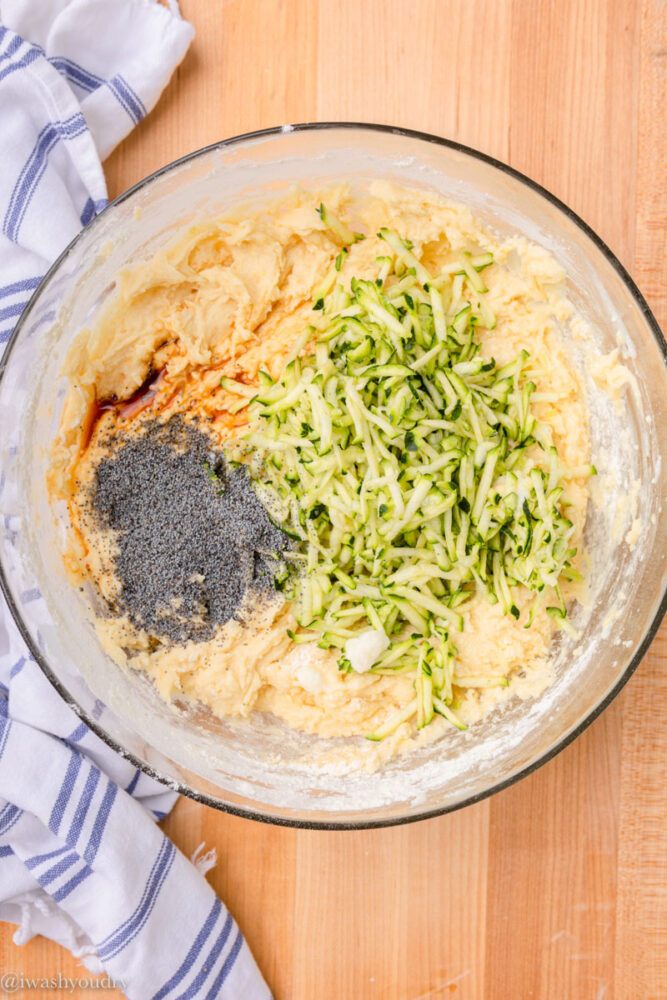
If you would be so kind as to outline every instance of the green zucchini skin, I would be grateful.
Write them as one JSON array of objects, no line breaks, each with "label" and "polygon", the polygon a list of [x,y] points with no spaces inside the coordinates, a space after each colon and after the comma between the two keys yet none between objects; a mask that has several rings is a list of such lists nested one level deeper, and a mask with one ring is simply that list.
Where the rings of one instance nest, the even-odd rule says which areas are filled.
[{"label": "green zucchini skin", "polygon": [[[408,674],[414,679],[415,698],[367,738],[381,740],[407,721],[426,727],[437,714],[459,729],[466,728],[452,708],[457,683],[455,633],[463,629],[462,607],[479,593],[517,620],[522,617],[515,597],[518,588],[532,592],[533,600],[522,626],[528,628],[548,593],[555,600],[546,609],[560,627],[572,631],[559,583],[575,577],[573,531],[562,505],[562,480],[568,473],[553,446],[549,426],[539,424],[531,409],[530,357],[525,350],[503,367],[482,355],[479,331],[495,326],[484,274],[496,265],[491,252],[459,252],[440,274],[430,275],[410,242],[387,228],[378,233],[387,249],[377,260],[377,279],[342,279],[343,266],[351,262],[350,247],[359,237],[321,205],[318,213],[335,246],[333,265],[314,295],[312,323],[299,340],[296,353],[277,382],[263,372],[257,394],[229,383],[249,412],[249,431],[229,447],[230,458],[247,463],[259,494],[274,521],[297,543],[289,582],[285,571],[279,585],[291,593],[299,630],[292,639],[341,650],[339,668],[344,674],[352,669],[345,643],[369,629],[385,632],[390,644],[370,669],[377,675]],[[507,685],[508,679],[484,673],[460,681],[461,688]],[[595,469],[576,469],[576,475],[594,474]]]}]

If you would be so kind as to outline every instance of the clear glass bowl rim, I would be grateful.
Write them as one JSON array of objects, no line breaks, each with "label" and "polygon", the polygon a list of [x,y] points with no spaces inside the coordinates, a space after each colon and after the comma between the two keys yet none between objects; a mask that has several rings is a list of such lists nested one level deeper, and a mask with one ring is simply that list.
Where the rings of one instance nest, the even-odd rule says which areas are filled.
[{"label": "clear glass bowl rim", "polygon": [[[615,685],[581,722],[540,757],[518,772],[455,804],[429,809],[417,814],[389,819],[346,823],[300,820],[258,813],[229,804],[160,773],[111,738],[92,716],[80,708],[65,686],[54,674],[24,622],[12,596],[0,554],[0,587],[20,633],[34,659],[50,683],[83,722],[108,746],[149,776],[197,802],[231,814],[275,825],[306,829],[337,830],[359,830],[401,825],[428,819],[472,805],[516,783],[551,760],[586,730],[616,697],[636,670],[651,644],[667,611],[667,588],[663,594],[654,618]],[[152,172],[113,200],[82,229],[48,269],[19,318],[0,360],[0,383],[4,377],[14,347],[18,341],[26,321],[49,281],[74,249],[83,235],[96,225],[103,215],[161,176],[192,160],[219,149],[227,149],[257,139],[262,140],[293,133],[341,130],[379,132],[419,140],[453,150],[490,165],[518,181],[550,202],[585,234],[613,267],[633,298],[659,347],[667,368],[667,342],[647,302],[628,271],[609,247],[587,223],[565,203],[536,181],[500,160],[459,142],[417,130],[383,124],[351,122],[308,122],[277,126],[245,133],[207,145],[174,160]]]}]

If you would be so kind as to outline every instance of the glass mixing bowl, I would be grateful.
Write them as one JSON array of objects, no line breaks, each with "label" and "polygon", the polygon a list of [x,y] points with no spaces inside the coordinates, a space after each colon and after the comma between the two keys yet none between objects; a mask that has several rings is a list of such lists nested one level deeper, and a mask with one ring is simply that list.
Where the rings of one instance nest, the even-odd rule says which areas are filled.
[{"label": "glass mixing bowl", "polygon": [[[2,361],[0,389],[1,452],[0,513],[2,585],[18,625],[36,661],[66,701],[101,738],[148,773],[199,801],[253,818],[294,825],[335,828],[380,826],[432,816],[478,800],[526,774],[557,753],[589,724],[618,692],[642,659],[665,609],[665,561],[667,522],[660,517],[665,484],[667,382],[666,345],[646,303],[622,265],[588,226],[548,192],[508,167],[477,152],[436,137],[381,126],[323,124],[288,126],[231,139],[194,153],[163,168],[118,198],[83,230],[49,271],[21,318]],[[144,260],[200,212],[218,212],[248,197],[276,193],[289,186],[346,178],[358,183],[377,176],[409,186],[427,186],[467,205],[499,235],[521,234],[547,248],[566,270],[569,297],[592,328],[590,351],[570,336],[569,346],[591,400],[592,459],[600,472],[587,519],[586,542],[590,555],[591,601],[577,612],[578,640],[559,638],[553,648],[555,681],[542,695],[525,701],[513,699],[463,735],[453,731],[438,741],[387,763],[376,773],[318,770],[307,763],[315,749],[335,748],[342,743],[294,732],[273,718],[256,715],[247,720],[216,720],[204,714],[171,709],[143,676],[123,671],[103,653],[91,622],[88,598],[66,581],[61,556],[68,512],[48,503],[45,486],[50,444],[57,430],[66,388],[60,374],[70,343],[112,292],[118,269]],[[590,360],[617,349],[630,377],[622,401],[615,405],[592,376]]]}]

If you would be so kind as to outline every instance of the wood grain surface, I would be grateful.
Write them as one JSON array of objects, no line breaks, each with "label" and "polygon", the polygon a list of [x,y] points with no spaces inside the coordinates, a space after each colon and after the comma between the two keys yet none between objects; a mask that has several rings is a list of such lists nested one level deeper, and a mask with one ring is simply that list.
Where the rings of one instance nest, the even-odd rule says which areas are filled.
[{"label": "wood grain surface", "polygon": [[[664,627],[638,671],[614,703],[583,736],[541,770],[490,800],[440,819],[384,831],[325,833],[275,828],[229,817],[182,798],[163,828],[188,855],[203,841],[217,849],[219,862],[208,878],[238,919],[277,1000],[656,1000],[667,997],[667,811],[665,797],[667,742],[664,721],[667,632]],[[106,166],[111,197],[171,159],[226,136],[287,122],[328,119],[384,122],[440,133],[503,159],[551,189],[591,224],[631,271],[663,326],[667,323],[666,150],[667,6],[660,0],[205,0],[182,0],[182,10],[198,31],[191,50],[156,109],[111,156]],[[11,927],[0,931],[0,968],[31,976],[86,975],[82,967],[60,948],[39,938],[21,949],[11,944]]]}]

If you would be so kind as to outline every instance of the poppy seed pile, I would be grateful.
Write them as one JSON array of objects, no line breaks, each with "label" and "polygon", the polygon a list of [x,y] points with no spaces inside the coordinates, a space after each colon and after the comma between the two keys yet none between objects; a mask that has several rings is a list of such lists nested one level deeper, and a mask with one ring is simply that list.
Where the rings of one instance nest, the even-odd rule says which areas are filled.
[{"label": "poppy seed pile", "polygon": [[217,629],[234,617],[249,589],[257,599],[271,594],[280,555],[289,541],[271,522],[255,494],[245,470],[228,466],[205,433],[177,416],[164,423],[153,421],[143,424],[140,434],[116,438],[109,454],[97,467],[91,498],[93,510],[103,526],[112,529],[116,538],[115,571],[121,586],[114,612],[126,615],[133,624],[161,641],[177,644],[210,639]]}]

